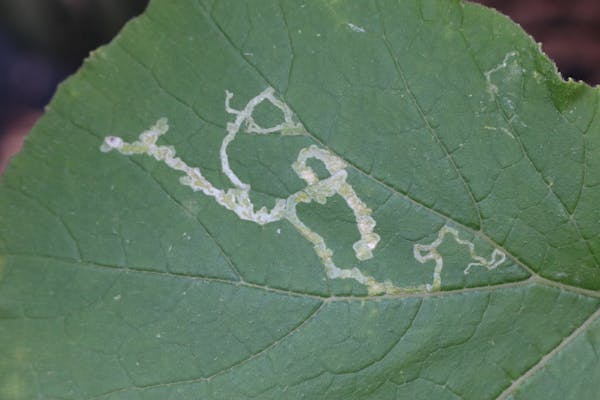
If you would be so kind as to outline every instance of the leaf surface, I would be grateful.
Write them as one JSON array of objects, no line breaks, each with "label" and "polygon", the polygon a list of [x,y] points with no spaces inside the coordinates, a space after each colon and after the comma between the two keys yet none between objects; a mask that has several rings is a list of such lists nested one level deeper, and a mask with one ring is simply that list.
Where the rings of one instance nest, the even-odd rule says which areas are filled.
[{"label": "leaf surface", "polygon": [[523,31],[498,13],[472,4],[443,0],[350,2],[156,0],[109,45],[94,52],[79,72],[63,84],[0,184],[0,397],[8,399],[396,399],[593,398],[598,391],[600,291],[600,130],[598,89],[559,78],[554,66]]}]

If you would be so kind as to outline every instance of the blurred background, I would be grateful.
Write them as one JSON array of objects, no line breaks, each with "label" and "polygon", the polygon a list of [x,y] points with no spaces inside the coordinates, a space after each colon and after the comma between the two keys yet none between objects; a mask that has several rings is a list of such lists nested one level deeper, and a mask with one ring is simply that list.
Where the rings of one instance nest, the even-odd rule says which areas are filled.
[{"label": "blurred background", "polygon": [[[31,128],[52,96],[58,84],[77,69],[90,51],[112,39],[126,21],[144,10],[148,0],[0,0],[0,175],[11,156],[19,150],[24,136]],[[475,0],[480,3],[493,7],[508,15],[534,37],[536,41],[543,43],[543,49],[557,64],[563,76],[585,81],[592,85],[600,84],[600,0]]]},{"label": "blurred background", "polygon": [[19,150],[24,136],[42,113],[44,107],[50,100],[58,84],[77,69],[90,51],[110,41],[128,19],[141,13],[146,7],[148,0],[0,0],[0,174],[12,154]]}]

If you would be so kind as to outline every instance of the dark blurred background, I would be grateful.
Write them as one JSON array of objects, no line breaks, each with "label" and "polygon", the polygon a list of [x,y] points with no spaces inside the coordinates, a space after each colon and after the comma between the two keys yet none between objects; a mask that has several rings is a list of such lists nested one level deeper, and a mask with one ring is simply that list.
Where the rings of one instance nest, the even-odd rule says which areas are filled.
[{"label": "dark blurred background", "polygon": [[[0,0],[0,174],[11,155],[18,151],[23,137],[41,114],[44,106],[50,100],[58,83],[76,70],[90,51],[111,39],[127,20],[143,11],[148,0]],[[594,85],[600,83],[600,0],[477,0],[477,2],[493,7],[510,16],[532,35],[536,41],[543,43],[543,49],[557,64],[563,76],[585,81]]]},{"label": "dark blurred background", "polygon": [[90,51],[107,42],[118,32],[126,21],[143,11],[149,0],[0,0],[0,174],[10,155],[20,148],[22,138],[41,114],[44,106],[48,103],[58,84],[77,69]]}]

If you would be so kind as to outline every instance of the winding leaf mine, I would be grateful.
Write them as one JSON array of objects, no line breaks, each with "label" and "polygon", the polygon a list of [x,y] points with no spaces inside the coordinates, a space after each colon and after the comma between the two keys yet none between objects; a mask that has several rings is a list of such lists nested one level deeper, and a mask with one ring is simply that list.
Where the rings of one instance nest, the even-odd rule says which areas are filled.
[{"label": "winding leaf mine", "polygon": [[[413,255],[419,263],[435,262],[432,284],[403,287],[396,286],[389,280],[380,281],[356,268],[339,268],[333,260],[333,252],[327,245],[323,237],[306,225],[297,215],[297,204],[314,202],[326,205],[327,199],[337,194],[341,196],[354,214],[360,238],[353,246],[355,257],[360,261],[370,259],[381,238],[374,230],[376,222],[371,215],[372,211],[361,199],[347,180],[346,162],[329,150],[314,145],[301,149],[296,159],[291,166],[300,179],[305,181],[307,186],[284,199],[276,199],[275,206],[269,210],[265,207],[256,210],[249,196],[252,187],[240,179],[231,168],[227,151],[229,144],[234,141],[239,132],[258,135],[278,134],[286,136],[307,134],[301,123],[296,122],[292,110],[276,96],[273,88],[269,87],[249,101],[242,110],[231,108],[230,101],[234,94],[226,90],[225,110],[235,118],[227,124],[227,134],[221,143],[220,156],[222,170],[234,187],[226,189],[217,188],[203,176],[200,168],[190,166],[177,156],[174,146],[156,145],[159,138],[169,130],[167,118],[161,118],[148,130],[139,135],[139,140],[129,143],[116,136],[107,136],[100,148],[104,152],[115,150],[124,155],[145,154],[163,162],[170,168],[185,173],[179,178],[182,184],[213,198],[223,207],[233,212],[241,219],[262,225],[286,219],[312,245],[325,270],[327,277],[331,279],[352,279],[366,286],[370,295],[439,291],[442,285],[441,274],[444,262],[438,250],[446,234],[452,235],[457,244],[468,246],[471,258],[476,262],[469,263],[464,271],[466,275],[472,266],[483,266],[491,270],[503,263],[506,257],[502,251],[495,248],[489,261],[475,253],[474,243],[459,237],[458,231],[448,226],[443,226],[438,233],[437,239],[430,244],[415,244]],[[266,128],[262,127],[254,120],[253,113],[256,107],[266,100],[283,112],[284,121],[277,125]],[[330,175],[325,179],[320,179],[307,162],[311,158],[322,162]]]}]

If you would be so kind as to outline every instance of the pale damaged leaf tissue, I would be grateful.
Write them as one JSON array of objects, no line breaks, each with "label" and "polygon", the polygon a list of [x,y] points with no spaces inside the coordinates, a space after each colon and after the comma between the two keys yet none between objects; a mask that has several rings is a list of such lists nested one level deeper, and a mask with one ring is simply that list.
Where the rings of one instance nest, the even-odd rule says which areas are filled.
[{"label": "pale damaged leaf tissue", "polygon": [[598,89],[562,78],[537,44],[515,24],[495,11],[457,0],[361,1],[255,1],[153,0],[144,14],[130,22],[110,44],[93,52],[78,73],[63,83],[19,155],[12,161],[0,184],[0,399],[266,399],[381,400],[402,399],[595,399],[600,388],[595,378],[600,372],[600,129]]}]

